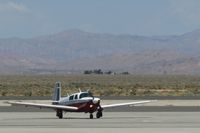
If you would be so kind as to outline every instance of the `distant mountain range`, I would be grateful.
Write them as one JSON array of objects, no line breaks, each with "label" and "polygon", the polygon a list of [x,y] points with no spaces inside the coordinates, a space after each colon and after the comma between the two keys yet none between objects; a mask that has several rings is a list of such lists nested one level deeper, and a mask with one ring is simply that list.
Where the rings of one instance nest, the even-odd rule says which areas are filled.
[{"label": "distant mountain range", "polygon": [[0,39],[0,74],[39,74],[72,73],[74,72],[79,73],[85,70],[91,70],[95,69],[110,70],[118,72],[127,71],[134,74],[200,74],[200,30],[196,30],[179,36],[156,36],[150,37],[130,35],[121,35],[105,34],[91,33],[78,30],[68,30],[55,34],[26,39],[18,38],[10,38]]}]

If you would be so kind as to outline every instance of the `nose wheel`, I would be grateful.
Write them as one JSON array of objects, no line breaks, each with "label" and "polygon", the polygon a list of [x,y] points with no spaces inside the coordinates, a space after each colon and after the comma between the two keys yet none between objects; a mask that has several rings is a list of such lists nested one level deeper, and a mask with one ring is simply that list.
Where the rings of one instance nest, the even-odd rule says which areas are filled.
[{"label": "nose wheel", "polygon": [[103,115],[102,111],[98,111],[96,114],[96,118],[99,118],[103,116]]}]

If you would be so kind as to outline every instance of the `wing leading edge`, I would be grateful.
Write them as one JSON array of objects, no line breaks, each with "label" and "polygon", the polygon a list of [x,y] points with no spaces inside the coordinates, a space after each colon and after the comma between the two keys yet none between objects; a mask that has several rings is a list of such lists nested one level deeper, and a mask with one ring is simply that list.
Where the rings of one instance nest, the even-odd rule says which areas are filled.
[{"label": "wing leading edge", "polygon": [[[36,103],[20,102],[10,102],[12,101],[8,102],[9,104],[16,105],[21,105],[26,107],[30,106],[32,107],[43,108],[56,109],[60,109],[70,111],[75,111],[79,109],[76,107],[69,106],[59,105],[43,104]],[[138,101],[134,102],[120,103],[115,104],[103,105],[100,106],[103,108],[109,108],[122,106],[135,105],[147,103],[151,102],[153,101]]]},{"label": "wing leading edge", "polygon": [[33,103],[23,102],[8,102],[9,104],[16,105],[24,105],[26,107],[30,106],[34,107],[43,108],[58,109],[66,110],[71,111],[75,111],[79,109],[76,107],[69,106],[59,105],[44,104]]},{"label": "wing leading edge", "polygon": [[101,105],[102,108],[109,108],[122,106],[133,105],[142,104],[151,102],[153,101],[138,101],[136,102],[131,102],[123,103],[113,104],[105,105]]}]

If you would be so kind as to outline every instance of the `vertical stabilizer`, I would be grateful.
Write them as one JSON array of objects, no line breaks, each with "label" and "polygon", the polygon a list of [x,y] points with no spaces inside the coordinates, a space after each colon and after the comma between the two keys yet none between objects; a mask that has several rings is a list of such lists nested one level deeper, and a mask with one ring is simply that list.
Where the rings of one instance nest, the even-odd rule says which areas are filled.
[{"label": "vertical stabilizer", "polygon": [[57,82],[56,81],[55,86],[54,92],[52,100],[55,101],[59,101],[61,97],[61,82]]}]

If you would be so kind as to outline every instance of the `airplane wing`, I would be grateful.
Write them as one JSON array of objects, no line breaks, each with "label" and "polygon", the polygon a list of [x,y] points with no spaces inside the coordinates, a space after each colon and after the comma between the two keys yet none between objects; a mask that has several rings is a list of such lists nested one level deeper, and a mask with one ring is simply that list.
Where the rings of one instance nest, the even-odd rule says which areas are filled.
[{"label": "airplane wing", "polygon": [[102,108],[109,108],[122,106],[133,105],[142,104],[151,102],[153,101],[137,101],[135,102],[131,102],[123,103],[113,104],[105,105],[101,105]]},{"label": "airplane wing", "polygon": [[79,109],[76,107],[69,106],[59,105],[44,104],[35,103],[21,102],[6,102],[13,105],[24,105],[26,107],[30,106],[33,107],[37,107],[41,109],[42,108],[56,109],[60,109],[70,111],[75,111]]}]

